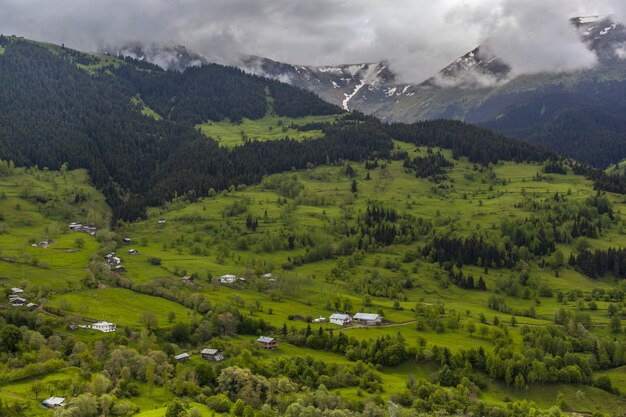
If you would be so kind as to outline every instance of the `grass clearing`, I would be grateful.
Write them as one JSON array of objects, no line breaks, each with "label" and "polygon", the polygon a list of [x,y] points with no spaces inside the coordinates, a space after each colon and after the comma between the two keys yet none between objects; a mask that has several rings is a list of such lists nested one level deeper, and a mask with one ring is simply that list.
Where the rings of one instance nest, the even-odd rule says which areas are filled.
[{"label": "grass clearing", "polygon": [[211,121],[197,125],[201,132],[206,136],[215,139],[221,146],[228,147],[232,147],[243,144],[247,141],[260,141],[275,140],[287,138],[293,139],[299,141],[310,139],[320,138],[323,134],[320,130],[300,131],[295,129],[294,126],[302,126],[311,123],[322,123],[335,120],[338,116],[309,116],[298,118],[281,117],[272,115],[268,115],[260,119],[254,120],[244,118],[242,122],[238,124],[233,123],[227,119],[220,122]]}]

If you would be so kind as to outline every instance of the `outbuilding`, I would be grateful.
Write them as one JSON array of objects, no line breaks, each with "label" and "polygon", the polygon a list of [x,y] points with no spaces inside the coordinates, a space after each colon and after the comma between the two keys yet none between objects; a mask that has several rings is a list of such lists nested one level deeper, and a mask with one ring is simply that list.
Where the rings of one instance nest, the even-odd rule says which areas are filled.
[{"label": "outbuilding", "polygon": [[380,314],[368,313],[358,313],[353,316],[353,320],[356,322],[369,325],[373,325],[380,324],[382,321],[382,317]]},{"label": "outbuilding", "polygon": [[53,396],[41,402],[44,407],[49,408],[54,408],[64,406],[65,399],[66,398]]}]

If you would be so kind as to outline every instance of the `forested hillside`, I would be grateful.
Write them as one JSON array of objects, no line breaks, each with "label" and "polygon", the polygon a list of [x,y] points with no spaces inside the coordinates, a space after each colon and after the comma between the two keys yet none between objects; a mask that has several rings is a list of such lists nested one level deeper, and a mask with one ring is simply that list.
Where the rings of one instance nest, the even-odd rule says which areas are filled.
[{"label": "forested hillside", "polygon": [[[163,71],[153,66],[136,66],[132,60],[122,61],[84,55],[62,47],[49,47],[15,38],[1,37],[0,43],[6,51],[0,56],[0,84],[12,88],[3,88],[0,94],[0,155],[21,165],[57,168],[66,161],[72,167],[87,168],[96,186],[103,190],[116,216],[127,219],[142,216],[147,204],[157,204],[177,193],[193,192],[204,195],[211,186],[220,189],[233,183],[255,181],[248,173],[242,173],[241,177],[229,176],[229,181],[217,178],[206,184],[199,177],[216,169],[228,176],[229,160],[236,160],[238,155],[232,156],[196,131],[192,126],[203,121],[229,119],[236,122],[243,117],[260,118],[267,113],[269,95],[276,115],[297,116],[338,113],[339,109],[322,101],[311,93],[280,85],[276,82],[247,75],[238,70],[214,65],[189,69],[184,74]],[[180,165],[170,156],[201,147],[206,153],[198,158],[210,159],[204,167],[194,164],[198,171],[192,174],[193,186],[171,182],[166,186],[159,183],[158,167],[167,165],[175,177]],[[148,108],[160,116],[160,120],[142,114],[143,106],[133,101],[134,97],[141,97]],[[248,160],[252,172],[266,172],[260,163],[269,161]],[[191,161],[186,156],[183,165],[186,169]]]},{"label": "forested hillside", "polygon": [[95,185],[103,191],[116,217],[129,220],[144,216],[146,207],[160,205],[177,195],[186,195],[194,198],[207,195],[210,189],[223,190],[233,185],[258,183],[264,175],[329,162],[391,156],[392,140],[397,137],[417,144],[450,147],[459,155],[469,156],[472,161],[484,163],[505,159],[540,161],[555,156],[542,149],[511,141],[487,131],[452,122],[438,121],[413,125],[385,125],[373,118],[356,115],[321,125],[299,127],[300,130],[321,129],[323,134],[315,143],[284,138],[266,142],[249,141],[232,149],[223,148],[215,141],[200,134],[195,125],[228,120],[236,125],[244,118],[254,120],[270,113],[280,118],[339,113],[339,109],[324,102],[313,94],[270,80],[248,75],[236,69],[214,65],[191,68],[182,73],[164,71],[154,66],[129,59],[116,59],[85,54],[60,47],[35,43],[15,38],[3,37],[0,42],[6,50],[0,57],[0,83],[13,88],[0,90],[0,152],[5,159],[21,165],[57,168],[66,161],[70,166],[88,169]]}]

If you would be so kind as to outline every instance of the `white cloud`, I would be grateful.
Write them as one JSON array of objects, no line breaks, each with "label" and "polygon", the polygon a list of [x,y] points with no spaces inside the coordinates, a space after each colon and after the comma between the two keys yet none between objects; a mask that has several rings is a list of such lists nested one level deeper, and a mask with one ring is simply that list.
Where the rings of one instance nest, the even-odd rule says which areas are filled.
[{"label": "white cloud", "polygon": [[369,0],[59,0],[0,0],[0,26],[4,32],[65,44],[77,48],[95,50],[104,46],[117,45],[132,41],[150,43],[181,44],[206,55],[228,61],[240,53],[254,54],[292,63],[318,65],[387,60],[404,80],[419,81],[427,78],[452,61],[488,38],[495,50],[519,72],[568,69],[592,65],[593,59],[568,26],[568,18],[575,15],[615,12],[622,16],[626,7],[617,0],[599,0],[590,5],[581,0],[395,0],[391,1]]}]

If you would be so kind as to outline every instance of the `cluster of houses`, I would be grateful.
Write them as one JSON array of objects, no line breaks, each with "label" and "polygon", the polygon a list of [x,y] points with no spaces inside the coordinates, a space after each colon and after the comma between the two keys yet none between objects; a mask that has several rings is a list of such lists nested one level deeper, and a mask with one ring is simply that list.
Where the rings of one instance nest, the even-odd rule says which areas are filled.
[{"label": "cluster of houses", "polygon": [[[232,284],[236,282],[244,283],[246,282],[246,278],[242,277],[237,278],[236,275],[228,274],[219,277],[219,282],[222,284]],[[262,275],[262,277],[266,279],[269,282],[275,282],[276,280],[272,274],[271,273],[267,273]]]},{"label": "cluster of houses", "polygon": [[126,268],[122,265],[121,264],[121,258],[117,257],[114,251],[105,256],[105,259],[110,269],[115,272],[125,272]]},{"label": "cluster of houses", "polygon": [[27,303],[27,299],[23,297],[24,293],[24,290],[20,288],[11,288],[11,294],[8,295],[8,299],[11,307],[22,307],[26,306],[28,308],[32,309],[38,307],[38,305],[34,303]]},{"label": "cluster of houses", "polygon": [[116,332],[116,324],[109,322],[104,321],[100,321],[94,323],[90,325],[81,325],[71,324],[67,326],[67,330],[74,331],[80,328],[85,329],[91,329],[99,331],[105,333]]},{"label": "cluster of houses", "polygon": [[84,224],[76,222],[73,222],[68,225],[69,229],[69,230],[74,231],[87,233],[92,236],[95,236],[97,229],[95,226],[84,225]]},{"label": "cluster of houses", "polygon": [[[203,359],[216,362],[224,360],[224,356],[219,349],[205,348],[200,352]],[[184,352],[173,357],[178,362],[184,362],[188,360],[191,356],[188,352]]]},{"label": "cluster of houses", "polygon": [[[370,325],[377,325],[382,323],[382,317],[380,314],[372,313],[356,313],[353,317],[347,314],[335,313],[330,316],[329,321],[331,323],[343,326],[349,325],[353,322],[361,324]],[[321,317],[315,320],[321,320],[325,321],[325,318]]]}]

